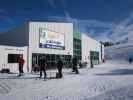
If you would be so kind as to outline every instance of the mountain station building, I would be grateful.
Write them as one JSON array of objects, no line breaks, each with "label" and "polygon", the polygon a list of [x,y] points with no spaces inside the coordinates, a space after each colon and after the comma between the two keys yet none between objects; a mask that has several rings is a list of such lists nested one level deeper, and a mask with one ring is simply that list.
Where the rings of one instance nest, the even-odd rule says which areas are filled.
[{"label": "mountain station building", "polygon": [[104,58],[104,46],[99,42],[89,37],[85,33],[75,32],[73,27],[73,23],[57,22],[39,22],[31,21],[29,22],[24,24],[6,32],[0,34],[0,58],[1,56],[0,65],[0,70],[6,68],[10,69],[11,72],[17,72],[18,70],[18,64],[17,62],[20,55],[23,55],[23,57],[25,61],[24,68],[24,72],[31,72],[34,66],[39,64],[38,63],[39,57],[42,56],[46,59],[48,64],[48,68],[54,68],[56,64],[57,57],[61,57],[65,65],[65,67],[69,67],[70,62],[73,57],[77,57],[81,62],[86,62],[89,67],[90,62],[90,58],[93,59],[93,63],[96,64],[100,64]]}]

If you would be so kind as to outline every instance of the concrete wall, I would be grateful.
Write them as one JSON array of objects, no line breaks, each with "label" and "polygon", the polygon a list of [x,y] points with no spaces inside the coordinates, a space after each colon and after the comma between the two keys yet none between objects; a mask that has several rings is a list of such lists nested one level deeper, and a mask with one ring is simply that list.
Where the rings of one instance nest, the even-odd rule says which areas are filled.
[{"label": "concrete wall", "polygon": [[0,49],[0,59],[1,57],[0,64],[0,70],[3,68],[9,68],[11,72],[16,72],[14,73],[18,72],[18,63],[8,63],[8,54],[23,54],[23,57],[25,61],[24,68],[24,72],[25,72],[29,71],[27,69],[27,47],[20,47],[6,46],[2,46],[1,44]]},{"label": "concrete wall", "polygon": [[[56,54],[69,55],[73,55],[73,24],[71,23],[64,23],[48,22],[29,22],[29,65],[30,67],[32,63],[31,60],[32,62],[31,58],[32,60],[31,56],[32,58],[32,53],[37,53],[52,54]],[[52,49],[44,48],[39,48],[39,29],[42,28],[52,31],[58,32],[60,33],[64,33],[65,35],[65,50]]]},{"label": "concrete wall", "polygon": [[[90,66],[90,51],[98,51],[99,53],[99,60],[101,63],[101,44],[97,41],[87,36],[86,34],[82,33],[82,61],[87,62]],[[103,51],[104,53],[104,50]]]}]

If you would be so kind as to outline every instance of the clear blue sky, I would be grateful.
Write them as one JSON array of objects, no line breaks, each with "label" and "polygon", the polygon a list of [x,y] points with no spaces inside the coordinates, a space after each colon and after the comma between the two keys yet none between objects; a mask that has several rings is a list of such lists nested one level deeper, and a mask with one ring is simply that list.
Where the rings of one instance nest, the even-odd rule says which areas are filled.
[{"label": "clear blue sky", "polygon": [[[133,11],[133,0],[0,0],[0,32],[7,31],[7,30],[17,26],[18,25],[19,25],[26,21],[31,20],[41,20],[49,18],[73,18],[78,20],[80,25],[82,26],[81,31],[89,32],[92,37],[98,37],[96,36],[103,37],[108,37],[109,39],[109,34],[112,34],[114,27],[119,26],[124,23],[125,23],[128,18],[130,19],[131,15],[130,15]],[[108,25],[107,26],[107,27],[104,26]],[[85,28],[85,29],[83,28],[84,26]]]}]

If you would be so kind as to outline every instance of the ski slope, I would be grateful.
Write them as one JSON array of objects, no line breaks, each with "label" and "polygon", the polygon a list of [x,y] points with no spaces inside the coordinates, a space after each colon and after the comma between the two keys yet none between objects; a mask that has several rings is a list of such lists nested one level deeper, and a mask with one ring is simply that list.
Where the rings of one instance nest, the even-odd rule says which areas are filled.
[{"label": "ski slope", "polygon": [[[63,71],[64,77],[61,79],[57,79],[43,80],[35,79],[40,75],[36,74],[26,74],[22,77],[16,77],[16,74],[0,74],[0,100],[133,100],[133,64],[129,66],[128,62],[117,62],[112,61],[108,62],[104,63],[106,64],[95,66],[95,68],[93,69],[86,68],[84,69],[80,69],[80,74],[76,75],[77,74],[72,73],[70,69],[64,69]],[[52,77],[55,76],[56,70],[49,70],[48,72],[47,70],[48,76],[48,77]]]}]

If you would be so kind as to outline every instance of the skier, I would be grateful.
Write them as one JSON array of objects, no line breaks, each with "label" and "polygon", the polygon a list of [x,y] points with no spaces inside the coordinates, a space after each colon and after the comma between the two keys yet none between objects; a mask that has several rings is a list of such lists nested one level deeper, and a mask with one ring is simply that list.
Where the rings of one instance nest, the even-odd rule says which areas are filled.
[{"label": "skier", "polygon": [[19,75],[17,76],[22,76],[24,72],[23,71],[23,66],[25,62],[22,55],[21,54],[18,60],[19,68]]},{"label": "skier", "polygon": [[57,78],[62,78],[63,75],[62,74],[63,62],[61,59],[60,57],[57,63],[58,74],[57,72],[56,77]]},{"label": "skier", "polygon": [[79,72],[77,67],[78,61],[78,60],[75,56],[72,60],[72,72],[75,72],[77,75]]},{"label": "skier", "polygon": [[133,60],[132,58],[129,58],[129,63],[131,64]]},{"label": "skier", "polygon": [[90,68],[93,68],[94,67],[93,62],[92,58],[91,60],[90,58]]},{"label": "skier", "polygon": [[43,77],[42,76],[42,71],[44,74],[44,80],[47,76],[46,69],[47,64],[45,58],[41,57],[39,57],[39,61],[40,73],[40,77],[39,78]]}]

